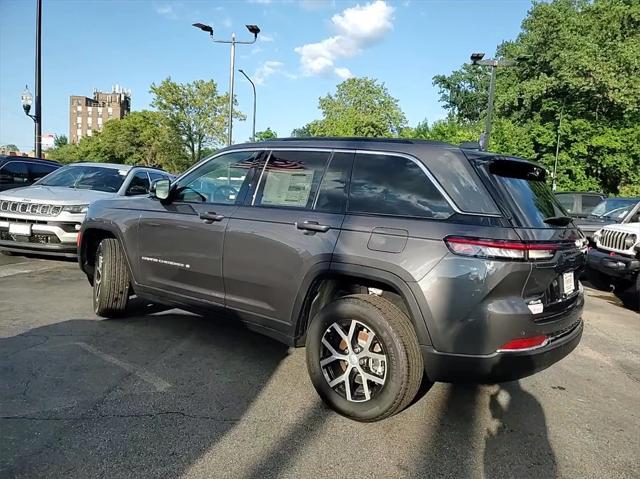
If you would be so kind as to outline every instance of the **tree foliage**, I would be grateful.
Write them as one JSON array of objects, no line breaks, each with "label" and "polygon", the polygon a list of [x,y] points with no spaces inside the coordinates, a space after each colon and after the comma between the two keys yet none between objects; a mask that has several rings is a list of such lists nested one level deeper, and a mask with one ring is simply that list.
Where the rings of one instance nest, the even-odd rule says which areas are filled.
[{"label": "tree foliage", "polygon": [[339,84],[334,94],[329,94],[319,99],[319,108],[322,113],[322,118],[311,122],[302,128],[294,130],[293,136],[351,136],[374,137],[388,137],[397,136],[406,124],[406,118],[398,104],[398,100],[391,96],[384,84],[369,78],[350,78]]},{"label": "tree foliage", "polygon": [[[227,135],[229,102],[228,94],[219,94],[217,88],[217,84],[212,80],[207,81],[201,80],[183,84],[175,82],[168,77],[158,85],[152,84],[150,91],[155,96],[151,105],[165,116],[171,129],[179,135],[182,144],[188,152],[192,163],[200,159],[202,149],[208,147],[217,147],[224,144]],[[244,120],[245,116],[241,113],[234,110],[234,120]]]},{"label": "tree foliage", "polygon": [[255,137],[255,141],[265,141],[277,138],[277,133],[273,131],[269,126],[266,130],[262,131],[256,132]]},{"label": "tree foliage", "polygon": [[59,148],[63,146],[68,144],[68,138],[67,136],[63,134],[64,135],[55,135],[54,138],[54,148]]},{"label": "tree foliage", "polygon": [[[558,184],[560,189],[597,190],[617,194],[638,192],[640,180],[640,14],[640,3],[632,0],[555,0],[550,2],[535,3],[523,22],[521,34],[514,40],[504,43],[497,48],[497,56],[518,60],[515,66],[498,70],[495,104],[496,115],[490,147],[494,151],[522,156],[539,161],[549,168],[553,167],[559,131]],[[461,123],[472,124],[482,120],[485,114],[487,72],[474,74],[484,68],[466,65],[449,76],[434,76],[434,83],[440,87],[441,98],[451,117]]]}]

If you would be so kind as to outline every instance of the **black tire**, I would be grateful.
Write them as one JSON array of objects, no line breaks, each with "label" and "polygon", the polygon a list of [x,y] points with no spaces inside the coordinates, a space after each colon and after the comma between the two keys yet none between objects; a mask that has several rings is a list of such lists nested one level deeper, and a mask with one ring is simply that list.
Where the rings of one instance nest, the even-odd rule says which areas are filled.
[{"label": "black tire", "polygon": [[108,318],[124,316],[129,298],[130,279],[125,257],[118,239],[108,238],[101,241],[96,252],[93,282],[93,304],[95,313],[100,316]]},{"label": "black tire", "polygon": [[[408,317],[396,306],[386,299],[374,295],[359,294],[342,297],[325,306],[313,319],[307,332],[306,353],[308,371],[315,389],[326,404],[341,414],[352,419],[365,422],[378,421],[398,413],[411,403],[420,388],[424,372],[423,361],[414,329]],[[330,334],[338,333],[333,324],[351,324],[354,320],[359,330],[354,348],[348,350],[344,339],[344,350],[339,353],[350,360],[335,360],[321,367],[321,360],[326,360],[328,350],[322,338],[329,342]],[[370,359],[366,359],[371,352],[376,356],[385,356],[384,367],[377,361],[376,380],[383,380],[383,384],[367,381],[359,371],[364,371],[371,379]],[[375,343],[366,345],[367,352],[361,345],[361,333],[367,337],[372,330]],[[332,371],[338,376],[348,378],[331,388],[329,380],[337,380]],[[354,402],[359,390],[362,397],[365,388],[370,398]],[[355,333],[342,329],[342,333],[353,337]],[[384,354],[374,353],[370,348],[376,348]],[[361,354],[359,362],[355,360],[358,356],[347,351]],[[351,401],[347,395],[347,387]]]},{"label": "black tire", "polygon": [[627,288],[622,290],[618,295],[623,303],[624,306],[632,310],[636,311],[640,311],[640,272],[631,284],[627,283]]},{"label": "black tire", "polygon": [[595,288],[602,291],[611,291],[612,287],[611,286],[612,282],[610,278],[598,271],[588,268],[586,271],[586,275],[589,282]]}]

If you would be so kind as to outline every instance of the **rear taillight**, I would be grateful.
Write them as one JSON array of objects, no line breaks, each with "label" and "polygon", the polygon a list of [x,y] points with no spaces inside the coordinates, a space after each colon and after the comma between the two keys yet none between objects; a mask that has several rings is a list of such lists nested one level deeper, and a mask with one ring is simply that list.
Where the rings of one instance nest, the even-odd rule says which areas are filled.
[{"label": "rear taillight", "polygon": [[463,237],[446,237],[445,242],[451,252],[458,255],[485,258],[511,260],[532,261],[552,259],[560,245],[553,243],[528,243],[519,241],[503,240],[483,239]]},{"label": "rear taillight", "polygon": [[82,239],[82,235],[81,232],[78,232],[77,235],[77,247],[80,247]]},{"label": "rear taillight", "polygon": [[528,350],[537,348],[545,346],[549,340],[546,335],[541,335],[533,337],[525,338],[520,338],[510,341],[499,348],[498,347],[498,352],[505,351],[515,351]]}]

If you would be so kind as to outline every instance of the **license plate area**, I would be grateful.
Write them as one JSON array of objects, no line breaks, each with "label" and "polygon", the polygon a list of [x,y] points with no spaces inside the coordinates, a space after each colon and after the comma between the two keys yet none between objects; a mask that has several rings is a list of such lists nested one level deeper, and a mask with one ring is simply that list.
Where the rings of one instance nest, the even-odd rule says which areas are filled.
[{"label": "license plate area", "polygon": [[575,277],[573,271],[569,271],[562,274],[561,280],[560,284],[561,284],[562,293],[565,295],[569,295],[575,291]]},{"label": "license plate area", "polygon": [[32,230],[31,231],[32,224],[21,224],[9,223],[9,233],[13,235],[24,236],[31,236]]}]

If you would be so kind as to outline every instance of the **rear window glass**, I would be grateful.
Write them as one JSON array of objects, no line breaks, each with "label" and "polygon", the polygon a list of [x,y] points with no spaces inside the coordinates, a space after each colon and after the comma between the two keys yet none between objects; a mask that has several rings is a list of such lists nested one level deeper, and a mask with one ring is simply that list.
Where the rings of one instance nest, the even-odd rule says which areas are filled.
[{"label": "rear window glass", "polygon": [[556,194],[556,198],[560,204],[564,207],[566,211],[571,212],[572,212],[574,205],[574,195],[572,194]]},{"label": "rear window glass", "polygon": [[489,163],[488,169],[489,177],[498,187],[499,192],[503,195],[519,226],[533,228],[558,228],[556,226],[546,223],[545,219],[552,217],[566,216],[567,212],[562,207],[546,183],[546,173],[544,169],[533,164],[520,161],[496,160]]}]

